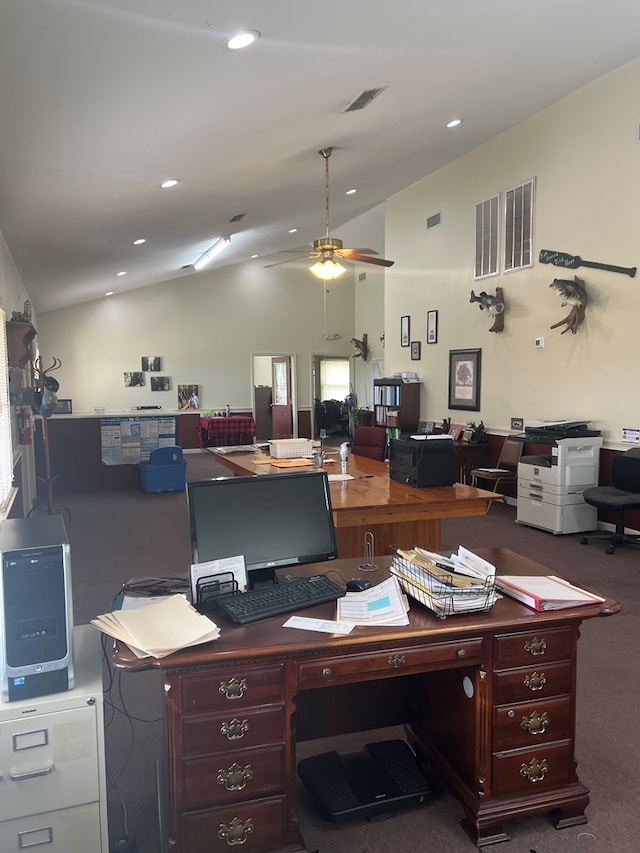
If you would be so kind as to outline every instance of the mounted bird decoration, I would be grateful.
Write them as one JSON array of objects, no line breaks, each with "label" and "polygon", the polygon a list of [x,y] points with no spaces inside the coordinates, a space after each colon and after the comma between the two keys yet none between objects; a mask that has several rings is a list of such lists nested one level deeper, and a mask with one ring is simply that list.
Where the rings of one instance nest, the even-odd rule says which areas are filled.
[{"label": "mounted bird decoration", "polygon": [[363,363],[367,361],[369,352],[367,340],[367,334],[363,332],[362,340],[351,338],[351,342],[354,347],[354,351],[352,358],[362,357]]},{"label": "mounted bird decoration", "polygon": [[504,316],[505,306],[502,288],[497,287],[495,297],[483,291],[476,296],[473,290],[471,292],[469,303],[479,302],[480,310],[487,310],[488,314],[493,317],[493,324],[489,329],[490,332],[502,332],[504,328]]},{"label": "mounted bird decoration", "polygon": [[573,281],[561,279],[556,279],[548,286],[562,298],[561,306],[572,305],[570,313],[562,320],[549,327],[553,329],[566,324],[566,327],[562,332],[563,334],[570,330],[573,335],[585,319],[585,310],[587,303],[587,294],[585,284],[583,280],[576,276]]}]

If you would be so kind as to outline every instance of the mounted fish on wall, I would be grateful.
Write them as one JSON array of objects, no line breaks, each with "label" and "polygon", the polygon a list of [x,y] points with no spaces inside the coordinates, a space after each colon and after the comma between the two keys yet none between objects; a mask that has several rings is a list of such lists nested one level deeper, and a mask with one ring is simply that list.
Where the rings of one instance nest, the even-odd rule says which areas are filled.
[{"label": "mounted fish on wall", "polygon": [[563,334],[570,330],[573,335],[583,322],[585,317],[585,310],[587,303],[587,294],[585,284],[583,280],[576,276],[573,281],[561,279],[556,279],[548,286],[562,298],[561,306],[571,305],[572,308],[569,314],[562,320],[552,325],[551,329],[566,325],[561,334]]},{"label": "mounted fish on wall", "polygon": [[480,310],[487,310],[488,314],[493,317],[493,324],[489,329],[490,332],[502,332],[504,328],[504,314],[505,306],[502,288],[497,287],[495,297],[483,291],[476,296],[473,290],[471,292],[469,303],[479,302]]}]

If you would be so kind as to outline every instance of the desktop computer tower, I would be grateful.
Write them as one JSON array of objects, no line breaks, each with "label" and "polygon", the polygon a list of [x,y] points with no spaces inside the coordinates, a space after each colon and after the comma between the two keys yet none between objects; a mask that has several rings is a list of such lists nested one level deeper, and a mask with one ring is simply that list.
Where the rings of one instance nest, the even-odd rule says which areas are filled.
[{"label": "desktop computer tower", "polygon": [[62,516],[53,515],[6,520],[0,524],[0,694],[4,701],[15,701],[69,690],[74,687],[72,596],[71,589],[70,547]]},{"label": "desktop computer tower", "polygon": [[391,439],[389,460],[390,464],[389,471],[390,478],[414,487],[430,487],[451,485],[456,481],[457,473],[456,457],[452,439],[446,436],[429,439]]}]

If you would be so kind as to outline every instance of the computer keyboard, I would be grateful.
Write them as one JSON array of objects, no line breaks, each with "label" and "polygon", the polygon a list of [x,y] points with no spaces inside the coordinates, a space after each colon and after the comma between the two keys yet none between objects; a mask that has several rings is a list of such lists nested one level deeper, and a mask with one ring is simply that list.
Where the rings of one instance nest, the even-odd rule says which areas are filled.
[{"label": "computer keyboard", "polygon": [[278,583],[272,586],[221,597],[215,600],[215,606],[222,610],[227,617],[236,623],[243,624],[337,599],[345,594],[345,590],[324,575],[305,578],[297,578],[290,581]]}]

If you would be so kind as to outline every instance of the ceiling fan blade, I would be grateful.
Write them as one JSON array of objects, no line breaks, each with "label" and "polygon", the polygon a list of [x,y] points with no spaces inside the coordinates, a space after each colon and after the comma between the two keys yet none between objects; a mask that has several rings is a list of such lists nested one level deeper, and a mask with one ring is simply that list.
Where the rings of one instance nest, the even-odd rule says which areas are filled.
[{"label": "ceiling fan blade", "polygon": [[387,260],[383,258],[375,257],[370,257],[366,255],[363,255],[353,250],[342,250],[336,254],[338,254],[346,260],[373,264],[386,267],[391,267],[394,263],[394,261]]},{"label": "ceiling fan blade", "polygon": [[350,252],[354,252],[359,254],[363,254],[378,255],[379,253],[373,249],[365,248],[349,248],[341,250],[348,253]]}]

